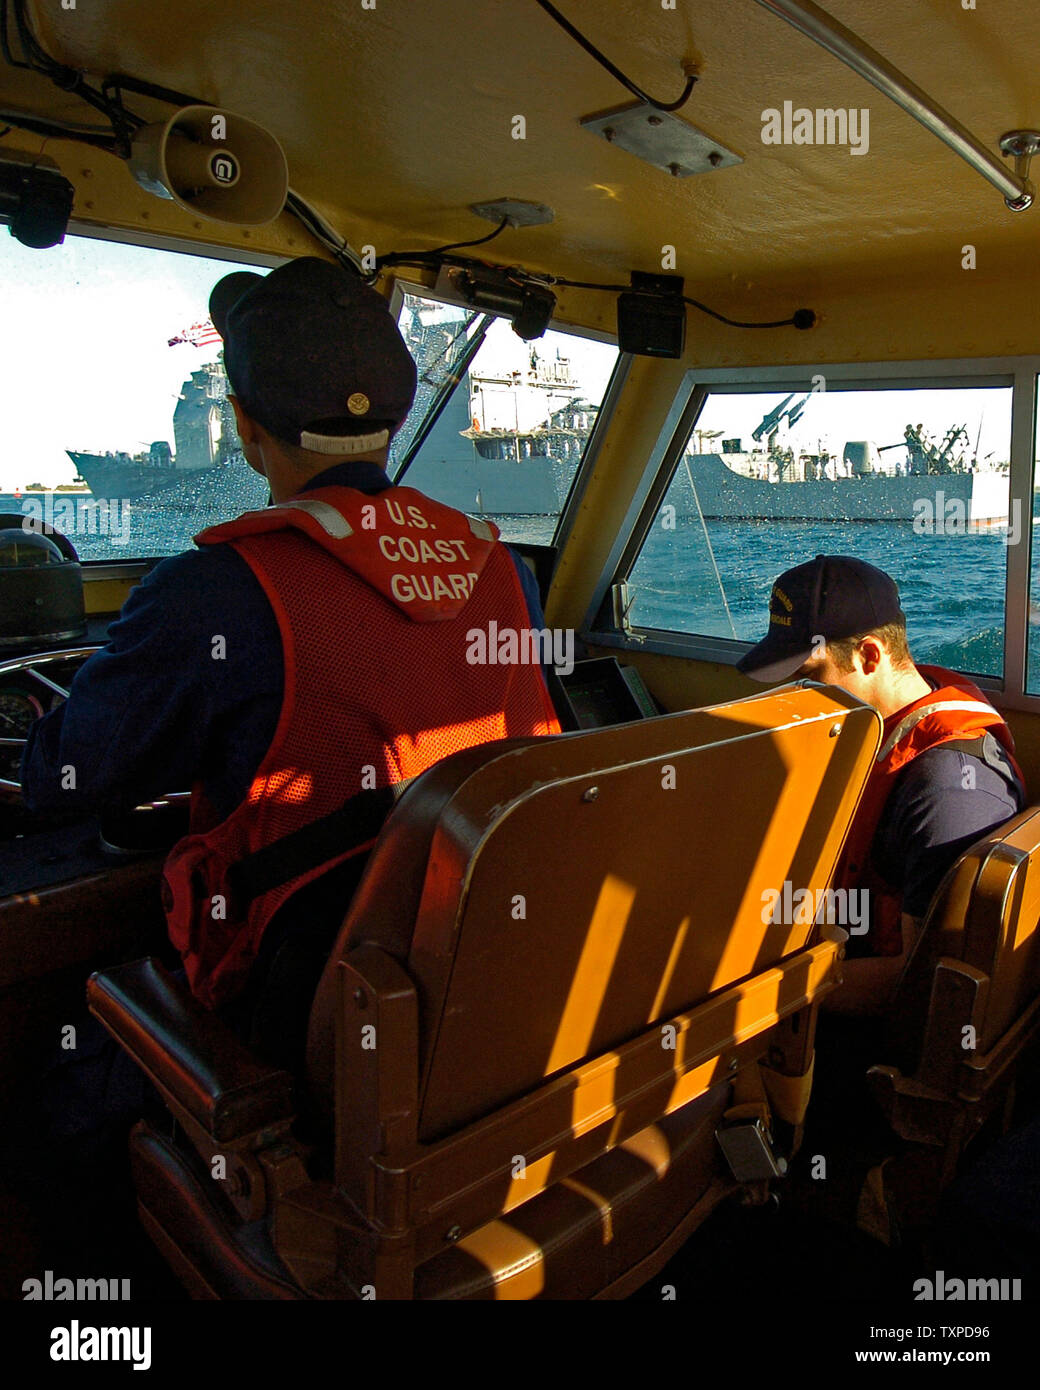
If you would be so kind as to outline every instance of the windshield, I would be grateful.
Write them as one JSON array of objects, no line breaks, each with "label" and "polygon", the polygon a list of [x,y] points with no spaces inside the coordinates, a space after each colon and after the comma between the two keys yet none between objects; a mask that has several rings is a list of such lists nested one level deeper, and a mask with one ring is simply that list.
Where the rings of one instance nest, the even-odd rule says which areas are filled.
[{"label": "windshield", "polygon": [[267,502],[267,485],[242,458],[227,399],[220,340],[207,319],[208,293],[219,278],[237,268],[266,272],[264,267],[69,235],[61,245],[40,252],[7,237],[0,241],[5,330],[0,345],[0,510],[40,518],[68,535],[83,560],[126,560],[182,552],[200,530]]},{"label": "windshield", "polygon": [[[38,252],[9,238],[0,243],[7,329],[0,346],[0,510],[42,519],[70,537],[83,561],[131,560],[180,553],[205,528],[267,503],[268,488],[242,457],[227,394],[220,339],[207,316],[208,295],[219,278],[240,267],[266,274],[262,266],[70,235],[62,245]],[[502,319],[405,293],[398,320],[420,372],[415,405],[391,444],[390,476],[463,510],[494,517],[508,540],[550,541],[618,356],[616,347],[552,329],[533,345],[522,342]]]}]

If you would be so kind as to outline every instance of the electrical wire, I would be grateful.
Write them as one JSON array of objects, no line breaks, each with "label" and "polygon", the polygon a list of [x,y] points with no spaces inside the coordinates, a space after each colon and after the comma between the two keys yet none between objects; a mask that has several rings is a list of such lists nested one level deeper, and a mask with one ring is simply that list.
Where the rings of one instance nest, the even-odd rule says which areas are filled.
[{"label": "electrical wire", "polygon": [[714,310],[695,299],[683,295],[683,302],[729,326],[740,328],[773,328],[791,326],[802,329],[811,327],[815,324],[816,316],[813,311],[806,309],[797,310],[791,317],[782,320],[768,321],[742,321],[734,320]]},{"label": "electrical wire", "polygon": [[675,111],[687,101],[697,80],[696,74],[687,74],[687,80],[682,95],[675,101],[666,103],[653,98],[630,79],[599,50],[548,0],[536,0],[537,4],[577,43],[641,101],[663,112]]},{"label": "electrical wire", "polygon": [[360,259],[355,251],[331,225],[295,191],[290,188],[286,199],[285,210],[295,216],[312,236],[329,250],[344,268],[364,278]]},{"label": "electrical wire", "polygon": [[[62,136],[100,147],[125,159],[129,157],[135,133],[148,122],[125,106],[122,93],[126,90],[175,105],[205,105],[197,97],[123,74],[114,74],[104,79],[100,92],[89,86],[80,73],[57,62],[38,43],[25,16],[23,0],[10,0],[11,9],[26,61],[16,60],[10,48],[8,0],[0,0],[0,49],[10,65],[40,72],[66,91],[79,96],[104,114],[110,122],[111,130],[13,113],[0,113],[1,118],[35,133]],[[360,275],[360,260],[342,237],[299,195],[289,190],[285,206],[306,228],[345,267]]]},{"label": "electrical wire", "polygon": [[12,126],[48,137],[66,138],[93,145],[110,153],[116,153],[117,138],[103,127],[90,127],[67,122],[52,121],[46,118],[0,109],[0,119],[9,123],[8,130]]},{"label": "electrical wire", "polygon": [[33,63],[15,59],[10,47],[8,28],[8,0],[0,0],[0,51],[7,62],[13,67],[28,70],[33,70]]},{"label": "electrical wire", "polygon": [[447,244],[425,251],[412,251],[389,253],[377,259],[375,263],[377,268],[401,263],[405,257],[410,265],[427,258],[439,257],[453,251],[485,244],[497,237],[511,222],[507,214],[492,232],[477,239]]},{"label": "electrical wire", "polygon": [[[688,296],[681,296],[683,303],[695,308],[728,326],[740,328],[772,328],[792,326],[802,329],[812,327],[816,321],[816,315],[812,310],[800,309],[787,319],[772,321],[741,321],[732,319],[712,309],[700,301]],[[598,282],[583,282],[557,277],[550,277],[549,283],[568,287],[622,293],[635,292],[632,285],[609,284]]]},{"label": "electrical wire", "polygon": [[[36,38],[25,12],[25,0],[9,0],[0,0],[0,47],[6,60],[13,66],[36,71],[45,76],[62,90],[79,97],[105,115],[111,126],[113,144],[103,145],[128,158],[134,129],[143,122],[124,110],[122,103],[93,88],[86,80],[82,72],[61,63],[48,54]],[[13,16],[25,61],[15,59],[10,47],[9,14]],[[78,136],[88,143],[97,144],[100,137]]]}]

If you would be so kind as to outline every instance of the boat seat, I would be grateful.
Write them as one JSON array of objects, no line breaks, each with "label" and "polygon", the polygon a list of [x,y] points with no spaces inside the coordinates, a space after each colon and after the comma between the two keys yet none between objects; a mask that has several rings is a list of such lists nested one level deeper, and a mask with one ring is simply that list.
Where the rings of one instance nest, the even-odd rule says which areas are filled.
[{"label": "boat seat", "polygon": [[313,1003],[306,1074],[295,1077],[296,1102],[316,1117],[304,1126],[286,1103],[286,1074],[258,1063],[153,963],[140,961],[92,977],[89,1007],[154,1080],[181,1129],[176,1145],[140,1123],[130,1144],[140,1213],[160,1251],[195,1297],[452,1299],[618,1297],[646,1282],[723,1197],[738,1191],[762,1201],[782,1165],[778,1134],[795,1143],[809,1094],[816,1001],[837,985],[839,944],[806,913],[776,924],[763,908],[788,882],[814,893],[827,887],[880,738],[879,716],[844,693],[805,683],[737,702],[594,731],[484,745],[452,756],[419,777],[388,818],[347,913]]},{"label": "boat seat", "polygon": [[953,1177],[964,1148],[991,1115],[997,1114],[1004,1128],[1010,1120],[1016,1070],[1026,1049],[1040,1037],[1040,807],[1031,807],[990,832],[960,857],[947,873],[930,905],[916,948],[908,962],[893,1001],[890,1034],[897,1065],[873,1066],[867,1080],[895,1132],[903,1139],[941,1150],[940,1185],[945,1186]]}]

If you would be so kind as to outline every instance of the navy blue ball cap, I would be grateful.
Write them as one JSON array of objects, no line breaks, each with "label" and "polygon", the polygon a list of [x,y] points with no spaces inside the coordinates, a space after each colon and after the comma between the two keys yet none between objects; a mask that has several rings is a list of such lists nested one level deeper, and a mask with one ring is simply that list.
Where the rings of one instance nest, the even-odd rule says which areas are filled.
[{"label": "navy blue ball cap", "polygon": [[737,669],[758,682],[773,683],[790,679],[819,648],[819,638],[828,641],[860,637],[894,622],[905,622],[895,581],[880,569],[854,557],[818,555],[814,560],[782,573],[773,584],[769,606],[769,629],[766,636],[737,662]]},{"label": "navy blue ball cap", "polygon": [[358,454],[382,447],[407,416],[415,396],[416,366],[384,298],[345,268],[314,257],[301,257],[263,275],[236,271],[219,281],[210,295],[210,317],[224,341],[224,361],[231,387],[247,413],[279,440],[328,455]]}]

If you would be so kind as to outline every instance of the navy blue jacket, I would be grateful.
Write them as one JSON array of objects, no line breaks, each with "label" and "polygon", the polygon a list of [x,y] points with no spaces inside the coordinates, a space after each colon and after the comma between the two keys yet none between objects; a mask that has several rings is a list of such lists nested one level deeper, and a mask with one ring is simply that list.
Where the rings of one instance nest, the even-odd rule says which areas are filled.
[{"label": "navy blue jacket", "polygon": [[[283,699],[283,654],[278,622],[253,571],[229,544],[221,544],[163,559],[134,589],[109,632],[109,644],[85,663],[74,679],[68,702],[36,722],[30,733],[22,764],[23,793],[31,810],[128,807],[172,791],[187,791],[199,777],[211,806],[222,819],[241,802],[273,738]],[[337,463],[311,480],[301,491],[332,485],[349,486],[373,495],[391,485],[384,470],[372,462]],[[528,567],[513,554],[534,628],[544,625],[536,583]],[[224,637],[225,659],[213,660],[214,640]],[[62,788],[63,768],[74,770],[75,787]]]}]

